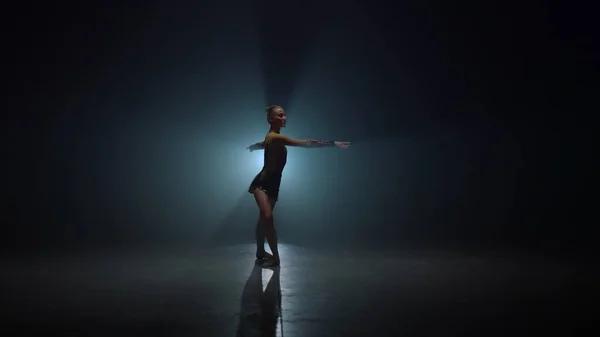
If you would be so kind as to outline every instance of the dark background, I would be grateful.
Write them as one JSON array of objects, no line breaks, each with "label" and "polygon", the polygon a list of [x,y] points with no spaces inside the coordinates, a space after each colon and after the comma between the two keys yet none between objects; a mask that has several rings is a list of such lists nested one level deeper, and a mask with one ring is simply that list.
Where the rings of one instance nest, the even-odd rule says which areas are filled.
[{"label": "dark background", "polygon": [[176,247],[251,241],[258,212],[247,186],[261,167],[262,152],[249,153],[244,147],[261,140],[268,128],[263,107],[269,104],[283,105],[288,113],[288,128],[283,131],[293,137],[353,141],[351,149],[291,149],[275,216],[281,241],[300,245],[381,246],[469,249],[473,248],[522,249],[557,253],[588,248],[593,196],[584,196],[595,168],[585,162],[592,157],[593,107],[591,96],[596,87],[591,12],[584,8],[553,7],[539,3],[418,1],[405,2],[329,1],[208,1],[185,1],[111,1],[88,4],[41,2],[3,4],[4,107],[3,128],[2,246],[5,251],[20,254],[52,250],[112,247]]}]

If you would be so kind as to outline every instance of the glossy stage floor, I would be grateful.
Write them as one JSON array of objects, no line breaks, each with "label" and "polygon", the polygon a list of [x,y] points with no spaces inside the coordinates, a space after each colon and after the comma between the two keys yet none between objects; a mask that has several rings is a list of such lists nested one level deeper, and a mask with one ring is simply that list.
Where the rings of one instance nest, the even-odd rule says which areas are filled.
[{"label": "glossy stage floor", "polygon": [[572,336],[594,318],[585,305],[593,305],[591,295],[597,285],[597,277],[585,265],[533,256],[507,256],[425,251],[381,251],[317,250],[282,244],[282,266],[274,271],[254,266],[253,245],[241,245],[202,250],[190,250],[175,252],[109,252],[2,261],[2,329],[16,332],[0,331],[5,336],[27,336],[42,333],[56,333],[61,336],[198,336],[284,336],[288,337],[351,336],[529,336],[542,332],[560,333],[564,336]]}]

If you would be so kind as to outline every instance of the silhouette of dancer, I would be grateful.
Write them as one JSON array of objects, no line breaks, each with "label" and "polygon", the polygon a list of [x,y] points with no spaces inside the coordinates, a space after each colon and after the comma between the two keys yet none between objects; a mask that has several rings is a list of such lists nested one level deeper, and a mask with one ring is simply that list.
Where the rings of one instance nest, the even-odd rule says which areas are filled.
[{"label": "silhouette of dancer", "polygon": [[[250,184],[249,191],[254,196],[260,211],[260,216],[256,228],[256,238],[257,248],[256,255],[257,261],[265,267],[272,267],[280,264],[276,232],[273,219],[273,211],[279,195],[279,191],[282,175],[287,159],[287,146],[292,146],[310,148],[335,147],[342,148],[348,148],[350,143],[346,142],[315,140],[300,140],[291,138],[280,133],[281,128],[286,127],[286,115],[283,108],[275,104],[266,108],[267,118],[270,128],[263,141],[252,145],[247,148],[251,151],[264,148],[264,166]],[[264,246],[265,236],[272,254],[266,252]]]}]

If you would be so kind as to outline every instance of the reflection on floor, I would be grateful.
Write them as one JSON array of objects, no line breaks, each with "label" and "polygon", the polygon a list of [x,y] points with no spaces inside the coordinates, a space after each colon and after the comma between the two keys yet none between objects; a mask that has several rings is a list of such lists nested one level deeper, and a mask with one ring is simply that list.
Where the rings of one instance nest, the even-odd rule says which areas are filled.
[{"label": "reflection on floor", "polygon": [[20,336],[42,333],[58,333],[62,336],[202,336],[310,336],[402,336],[442,334],[448,336],[484,335],[489,336],[529,336],[543,331],[571,335],[592,320],[591,303],[598,276],[591,267],[524,256],[496,257],[445,252],[357,251],[338,250],[320,251],[282,244],[282,267],[274,269],[263,269],[254,265],[254,254],[252,245],[239,245],[204,251],[154,252],[100,252],[83,256],[57,256],[17,261],[1,261],[3,279],[0,334],[10,336],[3,330],[17,328]]}]

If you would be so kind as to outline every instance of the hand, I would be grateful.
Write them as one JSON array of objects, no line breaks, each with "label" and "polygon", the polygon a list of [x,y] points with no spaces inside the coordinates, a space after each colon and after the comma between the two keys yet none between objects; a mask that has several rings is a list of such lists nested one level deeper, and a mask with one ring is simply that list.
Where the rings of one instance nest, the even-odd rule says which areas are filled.
[{"label": "hand", "polygon": [[262,142],[256,143],[251,145],[246,148],[248,150],[251,152],[255,151],[256,150],[260,150],[264,149],[266,145],[270,142],[270,139]]},{"label": "hand", "polygon": [[257,144],[253,144],[249,146],[246,149],[250,151],[250,152],[254,152],[253,151],[261,149],[261,147]]},{"label": "hand", "polygon": [[336,147],[345,149],[350,147],[350,142],[339,142],[337,141],[334,143]]}]

